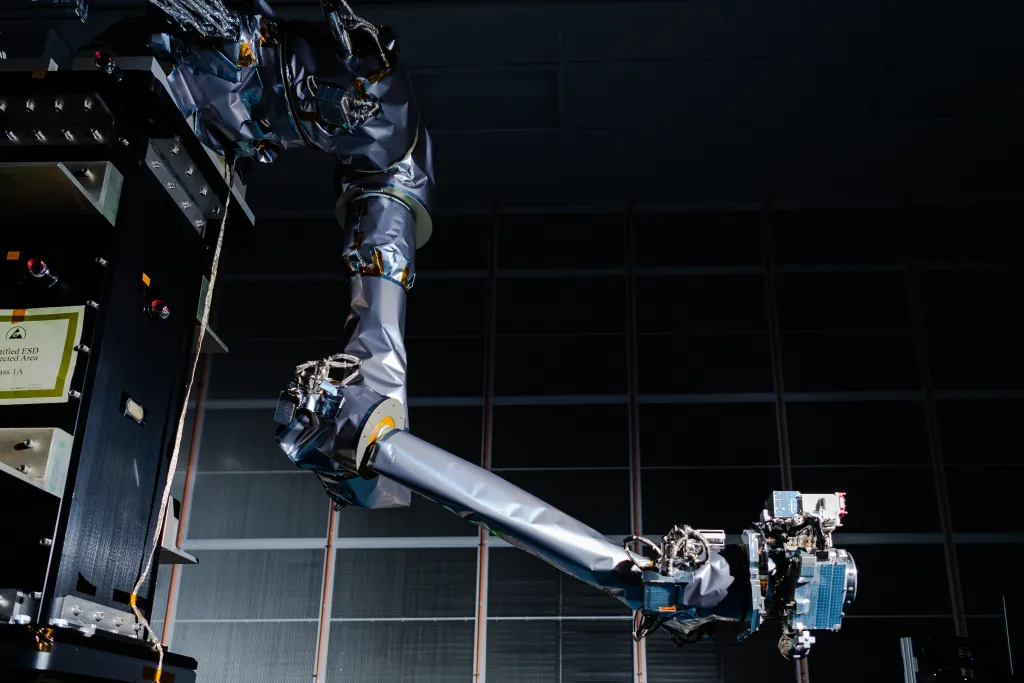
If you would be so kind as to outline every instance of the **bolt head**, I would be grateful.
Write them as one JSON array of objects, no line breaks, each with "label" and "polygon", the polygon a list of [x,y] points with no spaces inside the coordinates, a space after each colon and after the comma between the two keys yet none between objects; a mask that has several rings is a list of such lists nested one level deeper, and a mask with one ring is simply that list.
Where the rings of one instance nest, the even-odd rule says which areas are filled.
[{"label": "bolt head", "polygon": [[80,606],[78,605],[73,605],[70,610],[73,616],[78,616],[80,615],[82,611]]},{"label": "bolt head", "polygon": [[30,615],[26,614],[19,614],[11,617],[10,619],[10,623],[20,625],[27,625],[31,623],[32,619]]}]

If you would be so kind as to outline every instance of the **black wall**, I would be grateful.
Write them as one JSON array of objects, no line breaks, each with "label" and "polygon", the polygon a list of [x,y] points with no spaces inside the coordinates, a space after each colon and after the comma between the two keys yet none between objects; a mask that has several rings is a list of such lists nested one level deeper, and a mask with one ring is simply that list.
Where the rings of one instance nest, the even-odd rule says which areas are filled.
[{"label": "black wall", "polygon": [[[625,216],[510,216],[438,217],[433,240],[417,254],[419,276],[409,299],[410,414],[413,432],[474,462],[482,462],[486,381],[493,366],[493,440],[489,464],[495,471],[613,537],[631,533],[631,481],[639,477],[643,532],[657,537],[675,522],[739,532],[759,514],[766,495],[784,485],[783,442],[796,489],[848,492],[849,515],[836,543],[852,551],[861,570],[860,596],[839,634],[822,634],[810,662],[811,681],[902,681],[898,637],[955,633],[934,460],[943,459],[967,627],[975,637],[1002,638],[1001,596],[1014,590],[1011,577],[1022,556],[1014,496],[1020,472],[1019,408],[1024,395],[1019,298],[1023,273],[1012,227],[1021,214],[1004,210],[936,210],[847,210],[632,216],[635,260],[628,269]],[[202,564],[184,570],[173,647],[200,659],[206,681],[307,681],[314,665],[330,507],[315,479],[296,472],[273,444],[272,402],[296,363],[340,350],[346,295],[338,267],[337,230],[328,219],[261,221],[253,235],[230,235],[216,327],[232,351],[212,361],[187,539]],[[474,672],[478,542],[474,528],[420,499],[408,510],[339,514],[327,681],[469,681]],[[487,681],[624,681],[634,679],[629,614],[616,602],[513,549],[494,547],[487,553]],[[793,669],[775,651],[777,632],[769,627],[747,643],[676,649],[657,633],[648,640],[646,681],[792,681]],[[630,470],[630,354],[637,348],[639,472]],[[495,337],[493,360],[485,352],[492,290]],[[635,333],[626,313],[635,292]],[[496,237],[497,270],[491,272],[492,237]],[[924,392],[922,369],[929,372],[933,391]]]}]

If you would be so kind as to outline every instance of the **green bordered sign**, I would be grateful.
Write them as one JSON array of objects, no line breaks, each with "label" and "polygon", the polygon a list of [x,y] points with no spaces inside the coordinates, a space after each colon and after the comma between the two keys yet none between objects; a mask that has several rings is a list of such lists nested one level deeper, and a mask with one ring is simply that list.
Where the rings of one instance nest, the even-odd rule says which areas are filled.
[{"label": "green bordered sign", "polygon": [[0,310],[0,405],[67,402],[77,354],[75,348],[81,339],[84,306],[14,310]]}]

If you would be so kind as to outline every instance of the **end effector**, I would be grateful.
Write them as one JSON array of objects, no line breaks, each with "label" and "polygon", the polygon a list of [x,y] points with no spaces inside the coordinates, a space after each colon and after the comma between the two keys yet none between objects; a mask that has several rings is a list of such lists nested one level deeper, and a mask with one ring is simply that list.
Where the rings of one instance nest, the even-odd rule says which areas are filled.
[{"label": "end effector", "polygon": [[624,544],[639,543],[650,548],[653,556],[643,568],[644,602],[634,622],[634,638],[639,639],[662,626],[679,645],[707,638],[733,628],[741,641],[772,619],[781,621],[780,651],[788,660],[806,657],[815,641],[814,630],[840,630],[844,608],[853,604],[857,590],[857,567],[849,552],[833,547],[832,533],[841,526],[846,512],[845,493],[809,494],[792,491],[775,491],[766,504],[759,521],[743,532],[740,546],[727,545],[724,531],[675,527],[656,544],[642,537],[628,537]]}]

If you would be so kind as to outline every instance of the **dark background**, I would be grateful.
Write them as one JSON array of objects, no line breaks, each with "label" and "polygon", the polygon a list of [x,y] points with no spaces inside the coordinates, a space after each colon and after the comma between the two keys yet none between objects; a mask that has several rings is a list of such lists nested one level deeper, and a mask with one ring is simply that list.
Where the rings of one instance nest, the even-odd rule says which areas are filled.
[{"label": "dark background", "polygon": [[[782,484],[779,425],[787,425],[792,481],[799,490],[848,492],[850,514],[836,541],[853,552],[861,573],[860,596],[839,634],[822,633],[809,667],[812,681],[902,681],[898,637],[955,633],[932,461],[933,446],[944,459],[969,632],[1003,645],[1002,594],[1012,594],[1022,546],[1013,497],[1020,478],[1018,429],[1024,367],[1015,349],[1023,331],[1016,301],[1024,272],[1015,260],[1015,231],[991,228],[1021,220],[1009,210],[846,210],[713,213],[438,217],[435,239],[418,253],[420,274],[409,298],[410,413],[413,432],[474,462],[481,462],[490,240],[496,236],[493,469],[614,538],[631,529],[630,491],[627,292],[635,286],[642,529],[654,538],[679,522],[740,532],[759,513],[763,499]],[[345,289],[327,248],[267,274],[281,247],[272,235],[293,232],[297,224],[263,220],[253,243],[230,250],[220,294],[218,329],[232,349],[213,361],[188,537],[202,564],[184,571],[173,645],[212,667],[257,658],[267,680],[301,680],[313,660],[328,509],[316,480],[293,471],[271,442],[273,398],[294,363],[337,349]],[[473,675],[478,540],[473,528],[421,499],[408,511],[340,512],[327,680],[463,680]],[[489,549],[486,670],[489,681],[625,681],[634,678],[628,614],[617,602],[513,549]],[[647,640],[647,681],[791,681],[795,673],[775,652],[777,632],[769,626],[747,643],[677,649],[658,633]],[[939,439],[931,446],[919,365],[930,367]],[[770,352],[773,332],[780,346],[786,423],[780,423]],[[322,296],[321,308],[298,325],[294,303],[299,293]],[[923,312],[924,355],[918,355],[911,302]],[[624,244],[631,224],[637,251],[631,279]],[[301,227],[329,234],[330,223],[308,219]],[[522,249],[525,234],[537,236],[537,248]],[[774,329],[768,309],[774,301],[779,313]]]},{"label": "dark background", "polygon": [[[394,23],[437,153],[438,201],[434,239],[417,254],[419,276],[409,302],[411,427],[422,437],[477,463],[485,451],[485,380],[494,379],[492,469],[615,538],[630,533],[632,480],[638,478],[643,532],[656,538],[675,522],[741,531],[787,474],[799,490],[848,491],[850,514],[836,541],[853,552],[861,571],[860,596],[839,634],[822,634],[808,667],[811,681],[901,681],[898,637],[955,633],[934,459],[943,460],[968,633],[1002,641],[1002,595],[1013,591],[1023,541],[1015,503],[1021,472],[1020,407],[1024,394],[1019,243],[1024,55],[1021,2],[872,0],[854,3],[730,1],[365,2],[354,6],[369,20]],[[232,351],[208,366],[185,546],[202,564],[182,570],[165,639],[201,661],[203,682],[307,682],[315,669],[330,509],[316,480],[294,470],[273,444],[273,399],[296,363],[340,350],[346,291],[338,267],[329,157],[296,152],[251,177],[248,197],[258,219],[255,235],[229,235],[215,327]],[[488,681],[637,681],[628,615],[617,603],[518,551],[491,543],[482,579],[475,529],[421,500],[409,510],[340,513],[330,587],[326,681],[469,681],[474,673],[478,587],[487,606],[483,672]],[[645,681],[792,681],[795,671],[775,651],[776,632],[769,627],[748,642],[676,649],[657,633],[646,643]],[[97,0],[88,25],[3,27],[0,45],[9,55],[66,54],[140,3]],[[630,469],[630,376],[637,385],[639,472]],[[302,0],[276,3],[286,17],[318,17],[318,7]],[[492,311],[494,355],[486,353]]]}]

